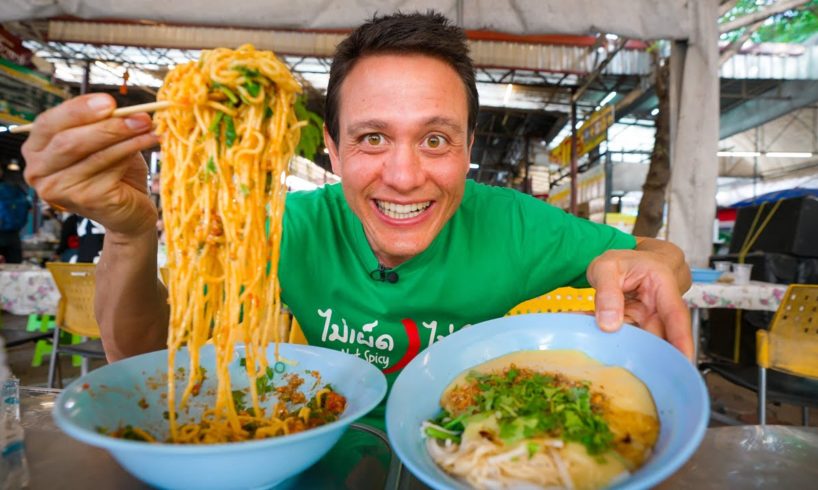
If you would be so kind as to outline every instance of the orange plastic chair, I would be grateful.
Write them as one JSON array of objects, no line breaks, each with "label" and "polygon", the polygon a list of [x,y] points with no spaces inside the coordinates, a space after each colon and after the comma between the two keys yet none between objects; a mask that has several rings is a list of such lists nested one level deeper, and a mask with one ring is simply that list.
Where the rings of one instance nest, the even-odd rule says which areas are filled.
[{"label": "orange plastic chair", "polygon": [[758,413],[761,426],[766,423],[767,375],[767,368],[793,375],[818,380],[818,285],[806,285],[790,284],[770,324],[769,330],[759,329],[757,334],[758,394]]},{"label": "orange plastic chair", "polygon": [[545,294],[520,303],[509,311],[505,316],[532,313],[565,312],[594,312],[594,306],[595,288],[582,288],[562,287]]},{"label": "orange plastic chair", "polygon": [[[81,372],[84,376],[88,372],[89,358],[106,358],[100,339],[100,330],[94,315],[95,265],[86,263],[73,263],[51,262],[46,264],[61,295],[58,306],[53,335],[51,358],[49,367],[48,386],[53,388],[58,365],[58,355],[69,354],[82,356]],[[60,345],[59,340],[61,330],[86,338],[85,342],[69,345]]]}]

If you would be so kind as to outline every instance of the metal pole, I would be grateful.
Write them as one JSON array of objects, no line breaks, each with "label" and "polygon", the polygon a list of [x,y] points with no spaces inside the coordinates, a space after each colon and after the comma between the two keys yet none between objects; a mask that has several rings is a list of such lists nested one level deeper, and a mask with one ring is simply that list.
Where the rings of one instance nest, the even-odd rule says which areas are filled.
[{"label": "metal pole", "polygon": [[88,92],[90,85],[90,77],[91,61],[89,60],[85,62],[80,89],[80,94],[85,94]]},{"label": "metal pole", "polygon": [[572,88],[571,121],[571,138],[570,153],[571,157],[570,170],[570,213],[576,215],[577,213],[577,161],[578,157],[577,140],[577,107],[576,100],[574,97],[575,90]]},{"label": "metal pole", "polygon": [[611,210],[612,186],[613,181],[612,160],[611,152],[606,147],[605,164],[605,193],[604,216],[603,222],[607,224],[607,215]]}]

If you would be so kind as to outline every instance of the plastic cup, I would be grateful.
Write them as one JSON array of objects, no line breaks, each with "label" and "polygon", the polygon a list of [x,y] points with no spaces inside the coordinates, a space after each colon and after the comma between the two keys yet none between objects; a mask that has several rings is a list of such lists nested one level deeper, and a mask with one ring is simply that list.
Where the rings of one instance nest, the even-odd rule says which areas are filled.
[{"label": "plastic cup", "polygon": [[715,270],[723,273],[728,272],[730,272],[732,263],[728,261],[715,261],[713,264]]},{"label": "plastic cup", "polygon": [[750,278],[753,265],[751,264],[733,264],[732,267],[733,268],[734,284],[741,285],[750,283]]}]

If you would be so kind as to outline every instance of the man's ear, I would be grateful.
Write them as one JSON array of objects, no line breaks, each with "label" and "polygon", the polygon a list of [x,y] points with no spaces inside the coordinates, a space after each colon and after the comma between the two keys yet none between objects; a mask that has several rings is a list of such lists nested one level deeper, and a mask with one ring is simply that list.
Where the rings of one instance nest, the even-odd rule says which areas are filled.
[{"label": "man's ear", "polygon": [[341,164],[336,143],[330,135],[326,124],[324,124],[323,129],[323,133],[325,145],[329,153],[331,164],[332,172],[336,175],[341,176]]}]

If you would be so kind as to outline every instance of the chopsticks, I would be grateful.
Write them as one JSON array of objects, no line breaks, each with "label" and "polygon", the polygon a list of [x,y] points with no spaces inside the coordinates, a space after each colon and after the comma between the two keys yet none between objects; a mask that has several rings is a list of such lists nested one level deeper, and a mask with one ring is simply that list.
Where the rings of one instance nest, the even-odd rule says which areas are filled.
[{"label": "chopsticks", "polygon": [[[167,109],[173,104],[169,101],[159,101],[118,108],[112,112],[111,117],[123,117],[137,113],[146,112],[152,112]],[[28,133],[32,128],[34,124],[27,124],[10,128],[10,133]]]}]

